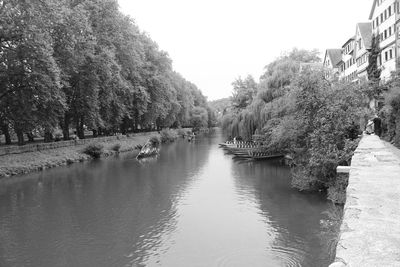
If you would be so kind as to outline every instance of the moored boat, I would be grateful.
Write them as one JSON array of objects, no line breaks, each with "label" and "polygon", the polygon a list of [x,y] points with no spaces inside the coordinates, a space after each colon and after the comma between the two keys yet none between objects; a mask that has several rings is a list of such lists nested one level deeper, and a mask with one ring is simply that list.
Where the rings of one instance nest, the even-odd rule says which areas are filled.
[{"label": "moored boat", "polygon": [[137,156],[135,157],[138,159],[139,159],[156,155],[158,155],[160,150],[160,141],[158,137],[151,137],[141,149],[141,150]]}]

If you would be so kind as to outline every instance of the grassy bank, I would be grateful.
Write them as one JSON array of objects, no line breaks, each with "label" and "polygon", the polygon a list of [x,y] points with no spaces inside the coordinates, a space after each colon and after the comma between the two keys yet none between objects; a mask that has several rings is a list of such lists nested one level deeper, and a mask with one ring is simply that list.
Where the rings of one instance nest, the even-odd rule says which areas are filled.
[{"label": "grassy bank", "polygon": [[[88,155],[84,154],[83,151],[87,145],[80,145],[78,146],[74,146],[58,148],[40,151],[0,156],[0,178],[16,175],[25,174],[32,172],[75,163],[78,162],[82,162],[93,158]],[[154,133],[149,133],[148,135],[138,136],[121,140],[117,140],[105,142],[97,142],[104,147],[103,148],[102,157],[110,156],[121,152],[136,151],[135,146],[145,143]],[[115,147],[120,145],[119,152],[115,152]]]}]

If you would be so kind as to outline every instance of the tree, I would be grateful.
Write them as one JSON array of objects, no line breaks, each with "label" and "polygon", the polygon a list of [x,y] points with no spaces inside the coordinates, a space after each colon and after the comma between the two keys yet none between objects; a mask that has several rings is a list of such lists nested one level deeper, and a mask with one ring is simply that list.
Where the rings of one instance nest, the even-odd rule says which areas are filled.
[{"label": "tree", "polygon": [[48,129],[56,126],[57,120],[65,106],[64,95],[61,90],[60,77],[60,70],[53,57],[52,41],[49,32],[50,18],[47,11],[52,7],[46,2],[37,3],[14,1],[9,1],[4,7],[7,20],[12,21],[10,30],[13,34],[1,40],[0,55],[2,63],[0,67],[2,85],[0,94],[2,98],[1,107],[3,116],[7,118],[13,126],[18,138],[18,144],[24,144],[23,132],[29,132],[38,126]]},{"label": "tree", "polygon": [[204,128],[208,126],[208,114],[206,109],[201,107],[196,107],[192,110],[191,115],[191,124],[194,130],[196,131],[200,129],[200,128]]},{"label": "tree", "polygon": [[378,59],[380,56],[380,49],[379,34],[375,35],[374,33],[372,36],[371,47],[371,49],[369,55],[369,63],[367,68],[368,80],[373,82],[374,83],[379,83],[380,80],[381,70],[378,65]]},{"label": "tree", "polygon": [[249,77],[248,75],[244,81],[240,77],[233,82],[232,84],[233,88],[233,92],[232,101],[234,107],[238,109],[243,109],[250,105],[253,99],[257,92],[257,84],[254,79],[250,74]]}]

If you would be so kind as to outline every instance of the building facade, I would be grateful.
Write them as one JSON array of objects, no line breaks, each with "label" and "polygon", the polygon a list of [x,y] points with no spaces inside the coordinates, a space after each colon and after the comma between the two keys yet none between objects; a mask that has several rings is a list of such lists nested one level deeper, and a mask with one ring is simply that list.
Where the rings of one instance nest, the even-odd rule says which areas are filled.
[{"label": "building facade", "polygon": [[397,51],[396,47],[398,38],[396,33],[398,29],[397,24],[397,20],[399,13],[399,4],[398,0],[374,0],[373,3],[369,18],[372,22],[372,34],[376,36],[379,40],[379,46],[381,51],[380,56],[378,60],[378,64],[381,69],[381,81],[387,81],[390,77],[392,72],[396,70],[396,65]]},{"label": "building facade", "polygon": [[355,50],[355,36],[347,40],[342,47],[342,60],[340,64],[340,72],[339,79],[348,82],[355,82],[358,80],[357,71],[356,57]]},{"label": "building facade", "polygon": [[372,38],[372,22],[366,22],[364,23],[358,23],[356,27],[355,48],[355,53],[357,69],[357,75],[359,80],[368,80],[368,75],[367,70],[369,63],[369,57],[371,48]]}]

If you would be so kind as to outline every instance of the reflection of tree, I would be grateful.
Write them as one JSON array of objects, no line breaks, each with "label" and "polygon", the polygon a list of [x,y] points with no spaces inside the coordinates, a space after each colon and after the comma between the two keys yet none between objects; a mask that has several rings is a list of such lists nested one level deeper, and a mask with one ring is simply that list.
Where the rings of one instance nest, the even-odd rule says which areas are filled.
[{"label": "reflection of tree", "polygon": [[271,249],[289,265],[293,264],[293,260],[302,264],[302,266],[326,266],[330,264],[334,257],[329,248],[327,240],[338,234],[337,232],[327,231],[320,224],[326,219],[326,215],[321,214],[329,209],[328,203],[323,196],[312,194],[303,194],[291,189],[289,177],[290,177],[289,169],[284,166],[272,163],[262,162],[256,162],[245,164],[234,164],[232,171],[235,178],[235,184],[239,194],[245,195],[249,192],[255,197],[260,209],[268,221],[269,225],[276,229],[277,236]]},{"label": "reflection of tree", "polygon": [[142,166],[132,156],[125,159],[93,161],[89,163],[72,165],[68,167],[53,169],[42,173],[29,175],[30,178],[15,182],[2,189],[0,196],[1,231],[0,238],[0,265],[22,266],[27,260],[34,266],[55,266],[61,262],[71,266],[123,266],[132,262],[139,263],[161,243],[163,236],[174,230],[176,211],[176,203],[191,181],[191,176],[199,171],[207,160],[208,148],[203,149],[196,144],[192,145],[183,141],[163,147],[158,161]]}]

